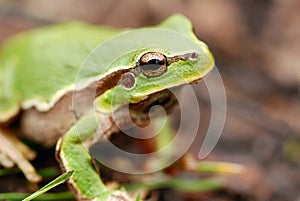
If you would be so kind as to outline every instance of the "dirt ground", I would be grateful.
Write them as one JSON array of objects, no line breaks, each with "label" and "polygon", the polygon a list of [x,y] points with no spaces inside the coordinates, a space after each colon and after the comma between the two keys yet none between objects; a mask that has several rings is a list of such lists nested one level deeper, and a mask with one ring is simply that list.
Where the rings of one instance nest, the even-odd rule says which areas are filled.
[{"label": "dirt ground", "polygon": [[[0,44],[9,37],[19,32],[46,24],[76,19],[98,24],[103,24],[115,27],[138,27],[148,25],[154,25],[173,13],[182,13],[192,20],[196,35],[208,44],[215,58],[218,69],[224,82],[227,99],[227,115],[224,129],[220,140],[215,148],[208,158],[212,160],[234,162],[245,165],[247,171],[239,176],[228,176],[224,178],[226,185],[223,190],[196,195],[178,193],[176,199],[172,197],[173,193],[167,190],[161,191],[163,200],[258,200],[287,201],[300,200],[300,121],[300,69],[299,65],[300,57],[300,0],[286,0],[244,1],[232,0],[228,1],[218,0],[210,1],[188,0],[99,0],[92,0],[88,2],[83,0],[21,0],[0,0]],[[20,176],[13,175],[0,178],[0,192],[26,192],[37,187],[28,185]],[[45,168],[49,164],[55,164],[54,158],[47,160],[43,156],[53,154],[53,149],[49,150],[37,147],[41,151],[35,163]],[[202,98],[201,106],[204,114],[210,110],[205,107],[207,100],[207,94],[199,94]],[[204,125],[209,121],[209,117],[203,117]],[[62,186],[62,191],[67,188]]]}]

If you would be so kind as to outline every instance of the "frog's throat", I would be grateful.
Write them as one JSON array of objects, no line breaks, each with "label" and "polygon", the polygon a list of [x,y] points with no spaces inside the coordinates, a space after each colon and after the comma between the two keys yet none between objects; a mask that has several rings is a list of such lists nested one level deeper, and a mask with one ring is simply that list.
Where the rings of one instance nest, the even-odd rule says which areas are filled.
[{"label": "frog's throat", "polygon": [[[167,114],[171,113],[173,108],[178,104],[178,102],[175,96],[170,90],[166,89],[152,94],[148,96],[148,98],[144,100],[137,103],[131,103],[128,108],[127,106],[120,107],[120,108],[116,110],[113,114],[113,118],[115,123],[118,127],[118,129],[130,129],[131,121],[135,123],[136,125],[141,126],[147,126],[149,122],[150,124],[150,119],[149,112],[152,107],[156,105],[159,105],[163,107]],[[153,110],[155,111],[151,111],[151,117],[161,115],[160,110]],[[124,110],[128,110],[129,109],[129,113]],[[128,113],[130,116],[130,118],[128,118]]]}]

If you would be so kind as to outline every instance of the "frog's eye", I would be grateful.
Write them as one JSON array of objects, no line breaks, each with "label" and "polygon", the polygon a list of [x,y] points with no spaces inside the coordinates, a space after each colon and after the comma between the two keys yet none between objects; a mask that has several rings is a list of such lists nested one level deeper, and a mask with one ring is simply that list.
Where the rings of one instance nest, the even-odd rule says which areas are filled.
[{"label": "frog's eye", "polygon": [[156,77],[157,77],[167,72],[167,57],[161,53],[157,52],[149,52],[142,55],[142,56],[139,61],[139,68],[142,74],[146,76],[147,78]]}]

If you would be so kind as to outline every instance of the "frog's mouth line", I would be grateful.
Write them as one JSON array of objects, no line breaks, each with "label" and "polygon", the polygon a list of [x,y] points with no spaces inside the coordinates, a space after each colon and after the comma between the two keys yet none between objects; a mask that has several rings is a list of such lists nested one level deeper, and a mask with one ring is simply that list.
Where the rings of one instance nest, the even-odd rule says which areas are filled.
[{"label": "frog's mouth line", "polygon": [[[181,90],[181,88],[185,85],[192,84],[196,84],[202,80],[204,78],[200,78],[195,80],[190,83],[187,83],[183,85],[171,87],[170,89],[168,88],[161,90],[149,95],[146,99],[141,101],[137,103],[130,103],[129,106],[130,110],[136,115],[140,115],[137,119],[145,121],[149,120],[149,112],[152,107],[156,105],[162,106],[165,110],[167,114],[171,113],[174,106],[178,105],[178,100],[176,96],[172,91],[177,90]],[[122,111],[122,108],[118,109]],[[133,116],[132,119],[134,119]]]},{"label": "frog's mouth line", "polygon": [[139,111],[141,113],[148,113],[153,106],[158,105],[164,107],[164,108],[167,112],[173,105],[177,104],[177,99],[175,95],[169,90],[167,89],[165,89],[163,90],[150,95],[149,96],[148,98],[144,100],[137,103],[131,103],[130,105],[130,109],[133,110]]}]

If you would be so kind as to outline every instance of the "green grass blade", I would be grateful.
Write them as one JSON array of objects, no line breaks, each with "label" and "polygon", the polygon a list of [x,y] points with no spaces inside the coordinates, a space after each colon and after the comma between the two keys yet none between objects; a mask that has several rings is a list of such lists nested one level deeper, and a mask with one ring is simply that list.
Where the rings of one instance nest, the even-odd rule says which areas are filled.
[{"label": "green grass blade", "polygon": [[[74,200],[74,194],[70,192],[63,192],[59,193],[47,193],[42,195],[35,199],[35,201],[53,201],[60,200],[58,201],[65,200]],[[0,200],[21,200],[25,198],[31,194],[25,193],[0,193]]]},{"label": "green grass blade", "polygon": [[41,195],[51,189],[64,182],[72,175],[73,171],[68,171],[70,172],[67,172],[58,177],[43,187],[39,190],[27,197],[28,198],[23,199],[23,201],[29,201]]},{"label": "green grass blade", "polygon": [[222,162],[206,161],[202,161],[200,162],[195,162],[193,169],[196,171],[202,172],[215,173],[235,174],[242,174],[245,170],[244,166],[243,166],[239,164],[227,162]]},{"label": "green grass blade", "polygon": [[169,188],[183,191],[192,192],[200,192],[214,190],[221,188],[223,185],[220,180],[212,179],[203,179],[199,180],[185,179],[166,179],[168,180],[160,181],[156,181],[145,183],[139,183],[127,185],[124,187],[129,191],[140,189],[144,189],[142,188],[148,189]]},{"label": "green grass blade", "polygon": [[0,176],[3,176],[12,175],[20,172],[21,171],[17,168],[13,168],[9,169],[0,169]]},{"label": "green grass blade", "polygon": [[[48,168],[42,168],[38,170],[39,176],[40,174],[43,178],[48,177],[53,177],[59,174],[59,171],[56,169],[52,167]],[[16,174],[21,173],[20,169],[19,169],[16,167],[9,169],[4,169],[0,168],[0,176],[4,176]]]}]

